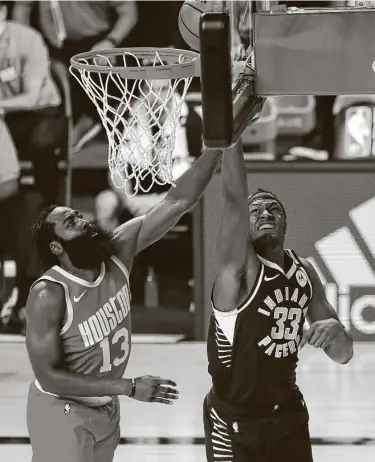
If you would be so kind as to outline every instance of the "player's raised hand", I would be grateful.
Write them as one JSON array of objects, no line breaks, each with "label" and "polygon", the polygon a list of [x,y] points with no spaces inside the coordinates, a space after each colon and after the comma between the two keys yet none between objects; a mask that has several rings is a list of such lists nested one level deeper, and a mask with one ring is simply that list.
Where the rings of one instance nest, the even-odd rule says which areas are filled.
[{"label": "player's raised hand", "polygon": [[338,335],[342,330],[342,325],[337,319],[331,318],[330,319],[320,320],[313,323],[310,327],[304,334],[301,342],[298,349],[302,349],[306,343],[316,348],[320,348],[324,349],[331,345]]},{"label": "player's raised hand", "polygon": [[176,383],[168,379],[164,379],[160,377],[148,376],[143,376],[141,377],[135,378],[135,390],[134,399],[141,401],[150,402],[156,402],[166,404],[173,404],[173,400],[178,399],[178,391],[175,387],[177,386]]}]

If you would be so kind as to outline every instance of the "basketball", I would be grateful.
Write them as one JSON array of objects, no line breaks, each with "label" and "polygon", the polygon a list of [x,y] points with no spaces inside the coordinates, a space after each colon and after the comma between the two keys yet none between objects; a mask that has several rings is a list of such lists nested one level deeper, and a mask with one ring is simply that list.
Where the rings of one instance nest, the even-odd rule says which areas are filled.
[{"label": "basketball", "polygon": [[178,23],[180,32],[182,37],[187,44],[194,50],[199,51],[200,49],[200,42],[199,31],[200,19],[201,15],[209,10],[208,6],[208,2],[198,1],[186,1],[182,6],[179,13]]}]

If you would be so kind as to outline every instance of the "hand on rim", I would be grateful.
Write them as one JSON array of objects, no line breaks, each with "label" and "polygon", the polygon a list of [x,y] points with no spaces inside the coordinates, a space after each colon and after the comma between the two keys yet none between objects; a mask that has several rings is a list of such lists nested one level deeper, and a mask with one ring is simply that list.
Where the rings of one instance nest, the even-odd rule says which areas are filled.
[{"label": "hand on rim", "polygon": [[100,56],[100,51],[113,49],[114,45],[112,41],[103,39],[105,40],[103,40],[97,43],[92,47],[91,51],[95,51],[99,54],[93,58],[93,64],[101,66],[110,66],[114,64],[115,62],[115,57],[113,56],[110,57],[106,56]]}]

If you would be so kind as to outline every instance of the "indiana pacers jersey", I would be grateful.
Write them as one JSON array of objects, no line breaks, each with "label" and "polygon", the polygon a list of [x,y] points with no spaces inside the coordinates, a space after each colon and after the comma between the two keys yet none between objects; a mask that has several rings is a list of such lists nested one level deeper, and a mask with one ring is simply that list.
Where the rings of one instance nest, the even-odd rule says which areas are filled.
[{"label": "indiana pacers jersey", "polygon": [[[66,305],[66,312],[64,322],[60,332],[65,362],[69,371],[103,377],[109,377],[114,379],[123,377],[129,358],[131,347],[130,299],[129,276],[126,268],[118,258],[114,256],[101,264],[101,269],[98,278],[92,282],[85,281],[69,273],[59,266],[55,266],[50,269],[37,281],[46,280],[60,284],[64,289]],[[77,400],[89,405],[106,404],[112,397],[79,397]],[[40,385],[36,380],[36,386],[43,391]]]},{"label": "indiana pacers jersey", "polygon": [[285,271],[277,265],[260,257],[261,265],[254,287],[247,297],[233,312],[219,312],[214,306],[210,324],[207,347],[210,373],[212,377],[214,391],[218,398],[235,406],[247,407],[251,409],[278,403],[298,389],[295,382],[296,369],[298,358],[298,346],[302,338],[304,324],[308,307],[312,297],[312,284],[302,263],[293,251],[285,250]]}]

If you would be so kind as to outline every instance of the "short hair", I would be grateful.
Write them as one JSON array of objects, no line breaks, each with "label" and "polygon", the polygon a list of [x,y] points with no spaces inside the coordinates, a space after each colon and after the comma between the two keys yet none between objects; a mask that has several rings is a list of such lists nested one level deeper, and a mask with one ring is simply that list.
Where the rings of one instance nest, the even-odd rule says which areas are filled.
[{"label": "short hair", "polygon": [[45,271],[55,265],[59,262],[58,258],[51,252],[49,245],[51,242],[57,238],[54,228],[54,223],[47,221],[47,219],[51,212],[56,209],[57,205],[53,204],[48,206],[43,209],[33,224],[31,230],[35,247],[37,252],[38,258],[44,272]]},{"label": "short hair", "polygon": [[280,205],[284,213],[284,214],[286,218],[286,212],[283,204],[279,198],[272,192],[268,190],[260,188],[256,191],[248,197],[248,202],[249,206],[257,197],[256,196],[264,197],[265,196],[271,198],[272,198],[277,201]]}]

